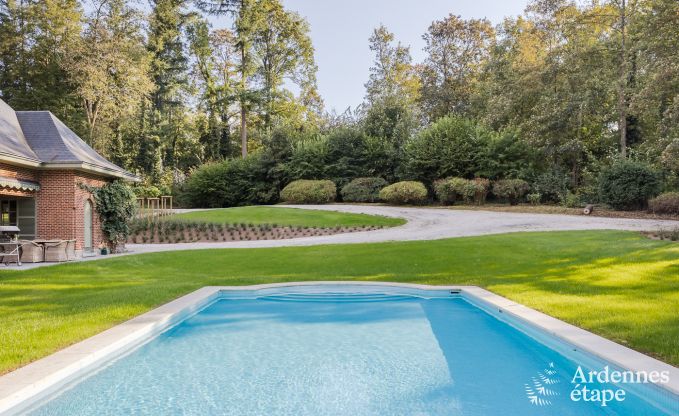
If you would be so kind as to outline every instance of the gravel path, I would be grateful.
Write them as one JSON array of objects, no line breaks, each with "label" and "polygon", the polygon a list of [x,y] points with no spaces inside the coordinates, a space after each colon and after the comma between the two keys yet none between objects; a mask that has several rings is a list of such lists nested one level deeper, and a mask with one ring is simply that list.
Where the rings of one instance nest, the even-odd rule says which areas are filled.
[{"label": "gravel path", "polygon": [[268,240],[232,242],[163,244],[127,244],[128,250],[137,253],[190,249],[223,248],[245,248],[295,246],[396,241],[427,240],[526,231],[587,230],[611,229],[645,231],[643,230],[671,229],[679,226],[679,221],[611,218],[545,214],[534,214],[428,208],[415,208],[380,206],[346,205],[321,205],[295,206],[277,205],[277,207],[291,207],[388,216],[405,218],[408,222],[402,226],[371,231],[281,240]]}]

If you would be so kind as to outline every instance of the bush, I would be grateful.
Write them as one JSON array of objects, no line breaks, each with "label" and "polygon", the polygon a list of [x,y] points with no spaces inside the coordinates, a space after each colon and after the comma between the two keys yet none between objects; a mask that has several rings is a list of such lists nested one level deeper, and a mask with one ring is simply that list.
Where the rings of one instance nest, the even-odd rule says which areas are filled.
[{"label": "bush", "polygon": [[605,203],[616,209],[629,210],[646,208],[648,199],[658,194],[660,186],[660,178],[657,172],[648,165],[643,163],[627,160],[619,160],[612,165],[602,171],[599,180],[599,190],[600,200]]},{"label": "bush", "polygon": [[528,202],[532,205],[538,205],[541,201],[542,197],[540,193],[531,193],[526,196]]},{"label": "bush", "polygon": [[561,198],[561,204],[566,207],[569,208],[575,208],[582,207],[582,202],[580,196],[569,191]]},{"label": "bush", "polygon": [[474,202],[478,205],[484,204],[488,193],[490,188],[490,180],[483,178],[475,178],[474,180],[470,181],[470,185],[473,192],[473,198]]},{"label": "bush", "polygon": [[428,195],[427,189],[421,182],[411,181],[403,181],[388,186],[382,189],[379,194],[380,199],[393,204],[421,204],[427,201]]},{"label": "bush", "polygon": [[519,179],[503,179],[495,182],[493,186],[493,194],[500,198],[508,199],[511,205],[517,205],[521,198],[527,193],[530,188],[526,181]]},{"label": "bush", "polygon": [[494,133],[470,120],[459,117],[449,116],[440,119],[422,131],[405,145],[404,152],[403,177],[420,180],[428,184],[432,184],[434,180],[451,176],[464,177],[471,177],[475,175],[485,166],[488,155],[488,145],[492,139]]},{"label": "bush", "polygon": [[452,178],[440,179],[434,182],[434,191],[438,200],[443,204],[447,205],[450,204],[454,204],[457,200],[462,199],[468,200],[468,194],[470,190],[469,181],[462,178],[454,177]]},{"label": "bush", "polygon": [[486,153],[481,160],[480,170],[477,173],[482,176],[492,179],[497,179],[509,177],[520,178],[533,177],[540,159],[537,149],[524,140],[516,130],[511,129],[507,129],[493,135],[487,147]]},{"label": "bush", "polygon": [[387,183],[384,179],[377,177],[366,177],[362,178],[356,178],[350,182],[341,189],[341,195],[344,202],[374,202],[379,201],[379,191],[387,185]]},{"label": "bush", "polygon": [[569,180],[568,176],[558,171],[551,171],[539,175],[535,180],[532,187],[534,192],[541,194],[543,202],[550,202],[555,203],[562,202],[568,192],[568,186]]},{"label": "bush", "polygon": [[145,198],[156,198],[161,196],[162,194],[161,190],[157,187],[153,185],[140,184],[133,187],[132,189],[136,197]]},{"label": "bush", "polygon": [[667,192],[669,193],[664,193],[653,199],[649,200],[649,210],[654,213],[658,214],[662,214],[679,215],[679,192]]},{"label": "bush", "polygon": [[306,134],[287,139],[289,149],[276,152],[274,159],[283,162],[277,169],[281,170],[286,179],[285,183],[299,179],[331,179],[338,187],[342,187],[355,178],[381,176],[388,180],[393,179],[398,162],[398,151],[391,143],[383,139],[366,136],[358,127],[342,127],[333,129],[325,135],[317,134]]},{"label": "bush", "polygon": [[275,182],[268,175],[269,168],[266,161],[261,154],[254,154],[244,159],[231,159],[216,163],[205,164],[194,170],[179,191],[179,202],[185,206],[199,208],[214,208],[273,203],[277,201],[278,188]]},{"label": "bush", "polygon": [[329,180],[298,180],[290,183],[281,191],[280,196],[281,200],[289,203],[298,204],[321,204],[335,201],[337,191],[334,183]]},{"label": "bush", "polygon": [[434,182],[434,189],[437,199],[444,204],[453,204],[458,200],[462,199],[466,203],[475,203],[479,205],[484,203],[490,187],[490,180],[482,178],[477,178],[470,180],[455,177],[453,178],[441,179]]}]

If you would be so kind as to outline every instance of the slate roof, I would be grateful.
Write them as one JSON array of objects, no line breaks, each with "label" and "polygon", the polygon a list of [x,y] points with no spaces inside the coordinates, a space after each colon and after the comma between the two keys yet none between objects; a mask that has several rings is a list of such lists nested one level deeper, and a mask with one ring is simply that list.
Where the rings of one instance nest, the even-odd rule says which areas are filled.
[{"label": "slate roof", "polygon": [[0,157],[5,153],[11,156],[24,158],[39,162],[41,167],[54,168],[75,168],[110,176],[120,177],[130,180],[139,180],[135,176],[107,160],[100,155],[80,138],[62,122],[49,111],[19,111],[15,112],[6,104],[0,100]]},{"label": "slate roof", "polygon": [[0,155],[22,159],[27,162],[38,163],[40,162],[37,156],[29,146],[27,142],[15,113],[7,104],[0,100]]}]

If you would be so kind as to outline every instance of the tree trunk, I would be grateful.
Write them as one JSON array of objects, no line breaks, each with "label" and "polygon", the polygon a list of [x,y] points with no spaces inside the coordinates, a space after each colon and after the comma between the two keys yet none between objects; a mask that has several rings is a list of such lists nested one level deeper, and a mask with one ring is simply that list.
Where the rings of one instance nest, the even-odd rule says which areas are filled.
[{"label": "tree trunk", "polygon": [[[242,39],[240,44],[241,64],[241,99],[240,103],[241,107],[241,129],[240,133],[241,139],[241,152],[244,159],[247,155],[247,122],[246,118],[247,114],[246,104],[244,96],[247,82],[246,77],[246,69],[248,56],[246,50],[246,44]],[[242,9],[243,3],[240,8]]]},{"label": "tree trunk", "polygon": [[241,101],[241,132],[240,130],[241,143],[242,157],[244,158],[248,155],[247,144],[247,128],[246,111],[245,104]]},{"label": "tree trunk", "polygon": [[624,159],[627,155],[627,125],[626,102],[625,92],[627,79],[626,60],[626,0],[621,0],[620,12],[621,34],[620,64],[619,68],[620,72],[618,105],[619,113],[620,150],[621,155]]}]

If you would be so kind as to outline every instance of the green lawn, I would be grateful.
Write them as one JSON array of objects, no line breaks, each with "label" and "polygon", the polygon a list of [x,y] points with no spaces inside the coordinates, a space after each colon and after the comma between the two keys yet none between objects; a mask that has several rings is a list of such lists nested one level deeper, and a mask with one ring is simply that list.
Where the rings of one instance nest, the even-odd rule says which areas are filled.
[{"label": "green lawn", "polygon": [[174,215],[166,218],[200,222],[209,222],[221,224],[227,223],[234,224],[240,223],[255,224],[274,224],[286,226],[326,227],[347,226],[395,226],[404,224],[405,220],[398,218],[360,214],[344,213],[328,211],[291,208],[257,207],[246,207],[230,208],[192,212]]},{"label": "green lawn", "polygon": [[85,338],[204,285],[240,285],[271,282],[317,280],[371,280],[433,284],[456,284],[477,285],[659,358],[674,365],[679,365],[679,244],[650,240],[632,232],[593,231],[583,232],[523,233],[432,241],[280,248],[185,251],[121,257],[98,261],[68,264],[25,271],[0,271],[0,374]]}]

